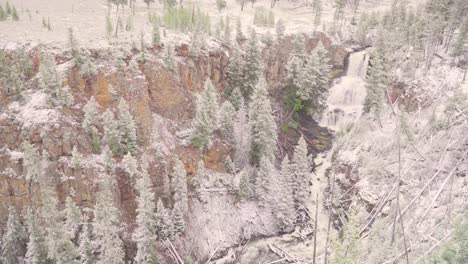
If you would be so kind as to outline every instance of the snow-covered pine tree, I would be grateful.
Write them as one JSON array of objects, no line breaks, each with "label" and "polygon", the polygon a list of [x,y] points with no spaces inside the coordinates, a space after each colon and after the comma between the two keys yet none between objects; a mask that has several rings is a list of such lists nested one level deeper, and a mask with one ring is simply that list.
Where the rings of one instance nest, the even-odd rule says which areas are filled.
[{"label": "snow-covered pine tree", "polygon": [[360,239],[360,225],[357,213],[352,209],[348,217],[348,222],[344,223],[343,228],[343,234],[341,239],[335,237],[332,241],[333,253],[330,259],[330,264],[354,264],[363,263],[363,259],[362,259],[359,241]]},{"label": "snow-covered pine tree", "polygon": [[99,185],[99,192],[97,192],[96,203],[94,210],[94,217],[92,225],[93,227],[93,240],[95,252],[97,253],[98,258],[96,264],[106,264],[110,263],[119,264],[124,264],[125,252],[124,253],[123,243],[120,237],[121,226],[120,214],[118,209],[114,204],[112,188],[113,188],[114,180],[110,174],[102,174]]},{"label": "snow-covered pine tree", "polygon": [[159,198],[157,202],[157,210],[155,215],[156,231],[157,236],[160,241],[162,241],[167,239],[171,239],[174,235],[174,227],[169,211],[164,206],[161,199]]},{"label": "snow-covered pine tree", "polygon": [[79,67],[83,62],[81,57],[78,45],[78,42],[74,34],[73,28],[69,27],[71,28],[68,28],[68,45],[70,46],[71,54],[74,60],[75,64],[75,65]]},{"label": "snow-covered pine tree", "polygon": [[237,167],[242,169],[249,164],[249,158],[251,151],[252,131],[247,112],[246,108],[242,100],[234,122],[233,133],[234,140],[235,144],[234,145],[235,149],[234,154],[234,161],[237,165]]},{"label": "snow-covered pine tree", "polygon": [[58,208],[59,202],[55,190],[50,186],[46,186],[45,184],[41,184],[42,194],[42,201],[43,205],[42,210],[42,218],[48,220],[43,222],[45,223],[46,237],[45,237],[48,249],[48,257],[54,260],[54,263],[59,264],[77,264],[78,263],[79,252],[73,242],[69,232],[66,228],[65,223],[65,213]]},{"label": "snow-covered pine tree", "polygon": [[144,0],[144,2],[146,3],[148,10],[149,8],[151,3],[155,3],[155,0]]},{"label": "snow-covered pine tree", "polygon": [[271,106],[266,87],[266,81],[262,78],[253,93],[249,111],[249,124],[250,124],[252,133],[251,138],[251,159],[254,164],[258,164],[263,156],[272,163],[273,163],[275,159],[277,136],[277,127],[274,118]]},{"label": "snow-covered pine tree", "polygon": [[236,174],[238,171],[238,169],[236,165],[232,160],[229,154],[225,160],[224,164],[226,172],[232,174]]},{"label": "snow-covered pine tree", "polygon": [[72,150],[72,155],[70,161],[70,167],[74,169],[78,169],[82,168],[84,164],[83,163],[83,157],[79,151],[77,149],[76,145],[75,145]]},{"label": "snow-covered pine tree", "polygon": [[191,143],[200,148],[203,148],[210,143],[211,138],[213,131],[217,129],[219,121],[218,108],[218,93],[216,89],[209,78],[206,80],[204,89],[197,97],[195,118],[192,123],[192,128]]},{"label": "snow-covered pine tree", "polygon": [[134,119],[129,110],[128,104],[126,102],[122,97],[119,103],[118,110],[118,114],[119,118],[118,123],[118,130],[120,131],[121,145],[121,149],[123,153],[134,152],[136,149],[136,141],[137,137],[136,132],[136,127]]},{"label": "snow-covered pine tree", "polygon": [[132,236],[137,246],[137,252],[135,258],[135,263],[138,264],[156,263],[156,249],[155,213],[156,209],[155,198],[152,188],[151,180],[147,172],[143,172],[141,176],[137,179],[136,188],[138,192],[136,214],[137,212],[136,221],[137,226]]},{"label": "snow-covered pine tree", "polygon": [[287,80],[287,86],[293,89],[295,86],[299,78],[299,74],[304,65],[306,60],[306,56],[304,38],[302,34],[299,34],[294,37],[293,47],[286,66],[287,74],[286,82]]},{"label": "snow-covered pine tree", "polygon": [[363,113],[374,113],[379,123],[380,123],[380,114],[382,110],[383,99],[384,93],[385,88],[388,83],[388,67],[386,67],[386,63],[382,55],[377,52],[375,52],[371,57],[370,65],[372,65],[368,70],[366,81],[366,87],[367,93],[363,105]]},{"label": "snow-covered pine tree", "polygon": [[281,164],[281,170],[278,179],[275,179],[277,185],[273,186],[277,188],[275,191],[276,195],[275,199],[276,205],[275,216],[280,222],[282,230],[288,229],[293,226],[294,220],[294,214],[295,208],[294,203],[294,199],[292,186],[294,182],[294,176],[292,168],[288,156],[285,156]]},{"label": "snow-covered pine tree", "polygon": [[241,199],[246,200],[251,199],[254,195],[255,190],[249,173],[248,171],[244,169],[240,172],[239,189],[239,195]]},{"label": "snow-covered pine tree", "polygon": [[2,239],[1,248],[1,253],[0,257],[1,263],[6,264],[16,264],[20,262],[20,259],[23,255],[24,240],[25,236],[24,229],[21,223],[18,215],[15,208],[11,205],[9,208],[8,221],[7,219],[6,229]]},{"label": "snow-covered pine tree", "polygon": [[64,211],[65,215],[65,230],[67,231],[68,235],[72,241],[76,241],[76,240],[81,223],[81,213],[79,208],[73,201],[71,197],[72,196],[67,196],[66,200],[65,201],[65,207]]},{"label": "snow-covered pine tree", "polygon": [[39,70],[41,78],[40,79],[40,87],[55,98],[60,99],[61,97],[62,82],[62,78],[56,67],[55,58],[50,54],[46,53],[41,56],[41,61]]},{"label": "snow-covered pine tree", "polygon": [[115,163],[113,158],[113,154],[109,147],[106,145],[105,145],[102,150],[101,157],[102,162],[104,166],[106,172],[112,174],[115,170]]},{"label": "snow-covered pine tree", "polygon": [[167,47],[167,51],[163,59],[166,69],[170,71],[175,73],[177,70],[176,65],[172,52],[172,48],[173,47],[169,46]]},{"label": "snow-covered pine tree", "polygon": [[172,178],[172,185],[174,189],[174,202],[179,204],[179,208],[182,214],[185,215],[188,209],[188,199],[187,180],[187,176],[184,165],[180,159],[177,156],[174,161],[174,164]]},{"label": "snow-covered pine tree", "polygon": [[276,24],[276,34],[277,40],[279,40],[283,38],[285,33],[285,25],[283,20],[281,19],[279,19]]},{"label": "snow-covered pine tree", "polygon": [[241,91],[246,99],[249,99],[253,92],[259,80],[260,76],[260,63],[258,45],[257,35],[254,29],[253,31],[252,29],[246,52],[243,55],[243,59],[244,61],[242,71],[244,85],[239,88],[243,89]]},{"label": "snow-covered pine tree", "polygon": [[95,151],[99,151],[100,149],[100,143],[97,125],[99,124],[100,119],[99,110],[99,106],[96,101],[94,97],[95,96],[92,96],[83,108],[84,112],[84,118],[82,123],[82,127],[85,131],[91,138],[93,147]]},{"label": "snow-covered pine tree", "polygon": [[322,8],[322,4],[321,0],[314,0],[313,4],[314,20],[314,30],[316,31],[318,27],[319,27],[321,22]]},{"label": "snow-covered pine tree", "polygon": [[93,244],[91,236],[90,224],[87,216],[82,216],[83,221],[82,224],[82,228],[79,234],[79,245],[80,263],[83,264],[94,264],[96,260],[93,249]]},{"label": "snow-covered pine tree", "polygon": [[6,13],[2,6],[0,4],[0,21],[5,21],[7,17]]},{"label": "snow-covered pine tree", "polygon": [[310,183],[311,179],[310,170],[309,160],[307,154],[307,144],[303,136],[301,136],[296,147],[295,146],[293,158],[291,161],[291,168],[293,175],[293,183],[294,183],[292,187],[294,196],[294,202],[297,209],[304,208],[307,200],[310,196]]},{"label": "snow-covered pine tree", "polygon": [[22,165],[23,163],[23,169],[25,173],[24,177],[27,182],[35,182],[39,181],[39,179],[42,173],[41,160],[41,156],[40,156],[36,147],[28,142],[24,142],[22,148],[23,146],[23,154],[24,152],[23,160]]},{"label": "snow-covered pine tree", "polygon": [[199,38],[204,37],[199,35],[202,33],[197,31],[192,34],[192,43],[189,52],[189,56],[194,59],[198,58],[201,52],[201,41],[203,41]]},{"label": "snow-covered pine tree", "polygon": [[157,46],[161,44],[161,39],[159,25],[158,21],[154,20],[156,21],[153,21],[152,38],[152,40],[153,46]]},{"label": "snow-covered pine tree", "polygon": [[[231,100],[235,90],[243,91],[246,84],[244,81],[244,77],[243,73],[244,63],[242,52],[235,44],[233,50],[227,69],[227,83],[225,93],[227,96],[231,96]],[[234,101],[233,104],[237,104]]]},{"label": "snow-covered pine tree", "polygon": [[130,152],[123,157],[122,162],[122,168],[129,174],[130,178],[133,178],[138,172],[138,167],[137,160],[132,156]]},{"label": "snow-covered pine tree", "polygon": [[459,30],[459,32],[453,46],[452,51],[452,55],[456,57],[462,55],[467,42],[468,42],[468,18],[465,17],[461,26]]},{"label": "snow-covered pine tree", "polygon": [[277,172],[271,160],[266,156],[262,156],[259,165],[255,179],[255,195],[259,200],[260,206],[265,207],[269,206],[274,202],[272,198],[275,194],[272,193],[273,189],[273,183],[278,177]]},{"label": "snow-covered pine tree", "polygon": [[241,44],[246,38],[242,31],[242,24],[239,16],[236,23],[236,42],[239,44]]},{"label": "snow-covered pine tree", "polygon": [[224,32],[223,40],[224,40],[226,44],[230,45],[231,43],[231,28],[229,16],[226,16],[226,18]]},{"label": "snow-covered pine tree", "polygon": [[182,209],[181,210],[180,205],[178,202],[174,202],[174,207],[171,212],[171,217],[174,229],[174,235],[179,235],[184,233],[185,231],[185,222],[183,218]]},{"label": "snow-covered pine tree", "polygon": [[220,127],[228,140],[232,140],[231,136],[233,132],[233,130],[234,120],[236,115],[236,111],[234,107],[231,103],[231,102],[227,100],[221,105],[220,118]]},{"label": "snow-covered pine tree", "polygon": [[238,111],[240,108],[241,104],[244,105],[244,99],[240,90],[239,87],[236,87],[232,92],[229,98],[229,99],[236,111]]},{"label": "snow-covered pine tree", "polygon": [[297,89],[296,94],[300,99],[304,101],[308,111],[312,113],[321,113],[327,106],[326,101],[328,97],[328,91],[330,84],[330,79],[331,65],[329,64],[329,60],[327,56],[327,52],[323,47],[323,46],[319,40],[318,45],[311,54],[307,57],[305,66],[300,70],[296,82]]},{"label": "snow-covered pine tree", "polygon": [[103,142],[109,147],[113,154],[117,154],[120,153],[121,141],[121,135],[119,130],[119,125],[118,121],[115,120],[114,113],[109,109],[107,109],[104,113],[102,117],[104,131]]},{"label": "snow-covered pine tree", "polygon": [[196,189],[198,189],[206,176],[206,172],[207,173],[203,159],[200,159],[197,163],[197,168],[196,175],[193,177],[192,178],[190,182],[192,186]]},{"label": "snow-covered pine tree", "polygon": [[39,217],[33,213],[32,209],[28,209],[26,216],[26,221],[28,229],[29,235],[29,239],[27,245],[27,249],[26,253],[25,258],[26,263],[31,264],[46,264],[51,262],[51,260],[47,258],[47,246],[46,246],[44,234],[39,222]]}]

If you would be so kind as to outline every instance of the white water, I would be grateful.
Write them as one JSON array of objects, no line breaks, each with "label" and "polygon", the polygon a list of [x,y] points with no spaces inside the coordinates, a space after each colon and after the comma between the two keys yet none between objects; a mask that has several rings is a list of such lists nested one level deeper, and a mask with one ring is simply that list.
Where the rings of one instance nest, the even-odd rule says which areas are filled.
[{"label": "white water", "polygon": [[329,97],[327,101],[328,107],[322,117],[320,124],[336,131],[345,127],[361,116],[363,102],[366,95],[365,82],[365,78],[367,70],[367,66],[369,61],[369,55],[366,50],[358,52],[352,53],[349,58],[348,66],[346,71],[346,75],[336,80],[330,91]]}]

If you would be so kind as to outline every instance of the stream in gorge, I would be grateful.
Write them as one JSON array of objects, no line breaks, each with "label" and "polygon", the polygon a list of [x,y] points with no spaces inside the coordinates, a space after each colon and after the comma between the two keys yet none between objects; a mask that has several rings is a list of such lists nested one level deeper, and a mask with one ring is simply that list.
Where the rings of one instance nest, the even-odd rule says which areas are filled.
[{"label": "stream in gorge", "polygon": [[[330,92],[327,102],[328,106],[320,120],[319,125],[330,129],[336,132],[351,124],[361,116],[362,112],[362,106],[366,95],[365,82],[365,78],[369,61],[369,54],[367,50],[361,50],[349,54],[347,67],[344,75],[334,80]],[[297,227],[294,232],[287,234],[263,238],[258,238],[249,242],[244,245],[239,245],[226,250],[226,255],[223,257],[211,262],[216,264],[233,263],[267,263],[282,259],[270,250],[269,246],[273,245],[285,251],[292,256],[307,263],[313,259],[314,238],[313,235],[302,237]],[[330,166],[330,160],[331,150],[318,155],[315,160],[315,164],[321,164],[312,173],[311,178],[312,182],[311,191],[311,195],[307,206],[311,217],[315,217],[316,205],[318,201],[317,226],[317,253],[316,251],[317,260],[322,263],[325,256],[326,241],[329,217],[328,209],[324,205],[324,200],[328,198],[327,191],[330,180],[326,179],[326,171]],[[283,261],[275,263],[288,263]]]}]

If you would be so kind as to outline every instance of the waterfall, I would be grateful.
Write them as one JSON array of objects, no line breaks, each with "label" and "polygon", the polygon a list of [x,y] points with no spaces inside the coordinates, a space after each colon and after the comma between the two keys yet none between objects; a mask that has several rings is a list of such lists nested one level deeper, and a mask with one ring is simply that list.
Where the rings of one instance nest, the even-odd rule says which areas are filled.
[{"label": "waterfall", "polygon": [[365,80],[369,58],[368,51],[364,50],[350,54],[345,76],[341,77],[335,81],[329,92],[329,97],[327,101],[328,106],[322,117],[321,125],[326,126],[334,130],[338,130],[343,128],[354,121],[362,115],[362,106],[366,95]]}]

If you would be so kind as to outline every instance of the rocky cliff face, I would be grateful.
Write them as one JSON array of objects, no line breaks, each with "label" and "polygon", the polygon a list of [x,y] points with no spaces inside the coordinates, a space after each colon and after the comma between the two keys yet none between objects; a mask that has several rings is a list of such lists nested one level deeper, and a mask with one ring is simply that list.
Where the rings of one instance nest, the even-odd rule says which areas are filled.
[{"label": "rocky cliff face", "polygon": [[[35,204],[36,184],[24,181],[22,142],[34,144],[48,161],[46,175],[52,179],[62,201],[73,189],[75,202],[82,207],[92,207],[95,199],[95,181],[101,166],[98,153],[94,151],[89,137],[81,127],[84,105],[91,96],[95,97],[102,112],[117,107],[119,98],[125,98],[137,123],[138,146],[137,158],[148,167],[157,195],[170,204],[171,200],[170,188],[166,180],[170,172],[172,156],[177,154],[183,162],[189,177],[195,175],[198,159],[203,159],[207,168],[215,172],[223,173],[220,177],[230,177],[225,173],[224,162],[230,151],[229,145],[217,138],[213,145],[203,152],[183,144],[177,133],[189,127],[194,114],[194,95],[201,90],[206,79],[210,78],[221,93],[224,89],[227,66],[229,62],[229,49],[219,47],[206,52],[196,58],[189,58],[187,45],[176,46],[177,73],[167,70],[161,60],[161,50],[157,47],[149,49],[145,63],[138,63],[139,53],[133,50],[118,50],[115,54],[107,50],[91,50],[87,52],[97,69],[95,74],[83,76],[78,68],[73,65],[69,52],[39,46],[26,48],[26,53],[33,66],[33,72],[27,82],[27,89],[20,95],[0,94],[0,168],[0,225],[5,224],[8,206],[13,205],[20,209]],[[69,87],[73,97],[73,104],[69,107],[55,107],[48,102],[46,94],[38,86],[39,53],[46,50],[53,53],[63,78],[63,86]],[[273,96],[284,76],[284,66],[287,60],[291,39],[285,38],[282,42],[263,49],[265,64],[264,74],[271,86]],[[135,192],[130,184],[131,178],[121,169],[117,169],[116,174],[118,181],[115,191],[128,231],[132,229],[135,215]],[[307,133],[315,140],[310,142],[310,151],[322,151],[331,145],[327,130],[321,130],[312,119],[304,117],[299,121],[308,129]],[[314,48],[320,39],[330,52],[336,69],[343,69],[345,50],[332,46],[331,41],[322,34],[307,40],[309,50]],[[73,146],[83,155],[86,167],[75,169],[70,167],[69,162]],[[210,194],[216,202],[226,204],[226,210],[236,210],[235,201],[224,194]],[[229,243],[234,244],[239,242],[234,234],[241,235],[243,226],[238,226],[233,233]],[[290,141],[294,143],[300,134],[292,131]],[[194,221],[207,221],[203,217],[193,215]],[[203,211],[203,204],[194,203],[193,207]],[[251,230],[252,235],[266,235],[267,233]],[[200,249],[199,254],[207,254],[210,249]],[[19,50],[8,50],[9,54],[24,51]],[[250,221],[248,217],[242,221]]]}]

